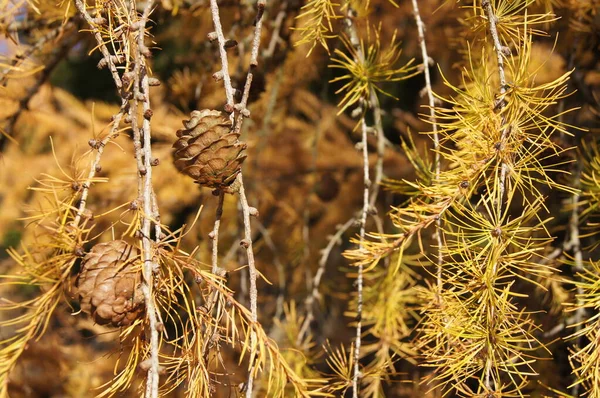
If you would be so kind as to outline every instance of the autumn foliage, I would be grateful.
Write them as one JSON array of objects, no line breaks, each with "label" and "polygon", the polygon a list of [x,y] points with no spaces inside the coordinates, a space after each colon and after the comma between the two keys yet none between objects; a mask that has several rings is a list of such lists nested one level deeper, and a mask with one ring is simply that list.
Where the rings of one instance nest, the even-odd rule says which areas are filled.
[{"label": "autumn foliage", "polygon": [[600,397],[600,258],[597,246],[600,200],[600,3],[596,0],[356,1],[116,0],[0,0],[0,397],[182,396],[331,397]]}]

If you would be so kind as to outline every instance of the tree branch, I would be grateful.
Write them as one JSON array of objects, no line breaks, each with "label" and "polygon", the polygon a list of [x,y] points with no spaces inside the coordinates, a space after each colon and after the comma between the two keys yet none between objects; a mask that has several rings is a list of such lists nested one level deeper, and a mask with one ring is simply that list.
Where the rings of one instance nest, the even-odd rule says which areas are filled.
[{"label": "tree branch", "polygon": [[210,7],[218,43],[221,62],[221,70],[223,78],[225,92],[227,101],[226,106],[226,112],[232,112],[234,104],[234,91],[232,87],[229,71],[228,60],[225,45],[225,40],[219,14],[219,8],[216,0],[210,0]]},{"label": "tree branch", "polygon": [[[417,0],[412,0],[412,5],[418,32],[418,36],[423,62],[423,66],[425,81],[425,91],[428,101],[430,122],[432,123],[434,150],[434,159],[435,179],[439,182],[441,167],[439,148],[439,137],[435,113],[435,101],[431,84],[430,67],[429,65],[431,60],[428,54],[425,37],[425,26],[421,18]],[[442,222],[441,217],[436,220],[436,229],[434,237],[437,245],[437,263],[436,278],[438,294],[438,299],[441,299],[442,281],[442,268],[443,258],[442,251],[443,245],[441,224]]]},{"label": "tree branch", "polygon": [[[256,284],[258,275],[256,268],[252,244],[252,233],[250,221],[250,210],[245,193],[242,174],[240,173],[237,178],[239,184],[238,188],[238,192],[242,209],[244,225],[244,239],[241,244],[245,247],[248,261],[249,277],[250,290],[249,288],[251,318],[252,322],[258,323],[257,302],[258,293]],[[251,332],[251,343],[249,373],[246,388],[246,397],[251,398],[253,386],[255,367],[254,361],[256,356],[255,352],[257,345],[257,335],[253,328]]]},{"label": "tree branch", "polygon": [[[362,109],[360,122],[362,135],[361,142],[361,146],[363,161],[363,205],[358,219],[359,225],[359,246],[358,250],[362,252],[365,238],[367,216],[369,212],[370,204],[369,192],[372,182],[370,179],[368,149],[368,128],[365,118],[366,109]],[[358,398],[359,394],[359,385],[361,377],[360,366],[360,353],[362,338],[362,317],[363,295],[363,263],[358,263],[357,268],[356,290],[357,288],[356,328],[354,350],[352,354],[354,358],[354,366],[352,380],[352,394],[353,398]],[[345,22],[350,38],[350,43],[354,47],[357,60],[360,64],[364,64],[365,60],[365,55],[362,49],[356,28],[353,22],[354,14],[354,10],[348,6]],[[378,104],[375,93],[371,91],[368,98],[363,98],[363,104],[373,106]],[[379,148],[383,142],[383,131],[381,127],[381,134],[378,138]],[[382,167],[382,162],[379,171],[375,177],[381,179]],[[381,123],[381,112],[375,114]],[[377,193],[373,195],[373,204],[376,201]]]},{"label": "tree branch", "polygon": [[[238,111],[239,115],[233,130],[240,133],[244,117],[249,117],[249,112],[246,108],[253,76],[252,71],[258,64],[258,54],[262,24],[262,18],[265,9],[266,0],[257,0],[257,13],[254,24],[255,26],[250,65],[244,89],[244,93],[240,104],[234,105],[233,90],[229,73],[227,55],[225,47],[225,41],[220,20],[219,9],[216,0],[211,0],[211,12],[218,43],[222,67],[222,73],[227,101],[225,109],[228,112]],[[256,270],[252,245],[252,234],[250,220],[250,211],[245,192],[241,171],[237,178],[236,183],[242,209],[244,225],[244,238],[241,243],[246,249],[248,261],[250,285],[249,291],[251,316],[252,322],[258,322],[257,305],[258,294],[256,284],[258,274]],[[251,349],[248,379],[246,385],[246,397],[250,398],[252,394],[254,375],[256,371],[254,360],[256,356],[257,336],[253,328],[251,334]],[[230,119],[235,120],[233,112]]]},{"label": "tree branch", "polygon": [[339,225],[335,234],[329,237],[327,245],[321,252],[321,256],[318,265],[318,269],[313,278],[311,294],[305,299],[306,316],[298,334],[296,342],[299,344],[305,336],[311,323],[314,319],[314,303],[320,296],[319,287],[326,268],[326,265],[332,250],[339,242],[344,233],[357,221],[353,216],[344,225]]},{"label": "tree branch", "polygon": [[[130,109],[130,114],[134,133],[135,153],[138,166],[138,176],[141,182],[141,190],[138,194],[143,200],[143,215],[141,231],[142,256],[143,264],[143,281],[142,290],[144,294],[146,309],[150,330],[150,366],[148,366],[145,398],[157,398],[159,386],[159,334],[158,317],[153,295],[154,275],[158,269],[158,265],[155,260],[153,244],[151,238],[152,216],[157,214],[157,207],[154,202],[152,183],[152,174],[151,123],[152,111],[150,107],[149,86],[146,62],[149,51],[144,42],[146,25],[154,4],[154,0],[149,0],[138,23],[137,44],[134,60],[133,79],[133,103]],[[141,130],[137,121],[137,110],[141,101],[143,114]]]}]

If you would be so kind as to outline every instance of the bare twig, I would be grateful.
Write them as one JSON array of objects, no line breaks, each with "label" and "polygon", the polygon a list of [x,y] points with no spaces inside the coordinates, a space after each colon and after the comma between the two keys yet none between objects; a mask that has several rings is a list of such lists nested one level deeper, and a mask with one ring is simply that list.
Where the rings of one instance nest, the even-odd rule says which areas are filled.
[{"label": "bare twig", "polygon": [[[583,257],[581,246],[579,231],[579,225],[580,221],[579,210],[580,191],[575,191],[571,198],[572,208],[569,220],[569,238],[542,259],[541,264],[546,264],[560,257],[566,251],[573,250],[574,270],[578,273],[584,272]],[[578,335],[577,339],[576,346],[580,346],[580,341],[581,337],[578,333],[585,317],[585,309],[579,301],[577,308],[573,315],[565,319],[560,323],[548,331],[544,333],[544,337],[552,337],[559,333],[566,328],[572,326],[574,329],[573,335]],[[580,184],[581,163],[575,173],[574,186],[578,187]],[[579,383],[572,386],[571,396],[578,396],[579,392]],[[580,285],[576,287],[576,295],[579,299],[584,293]]]},{"label": "bare twig", "polygon": [[225,38],[223,32],[219,14],[219,8],[216,0],[210,0],[210,4],[211,12],[218,44],[221,62],[221,73],[222,71],[224,85],[227,102],[226,109],[229,113],[233,111],[234,101],[234,91],[232,87],[225,44]]},{"label": "bare twig", "polygon": [[218,245],[219,231],[221,219],[223,211],[224,196],[224,192],[220,189],[218,192],[218,201],[217,208],[215,214],[215,221],[213,229],[209,236],[212,241],[212,254],[211,265],[212,263],[211,272],[216,275],[218,268]]},{"label": "bare twig", "polygon": [[[279,92],[284,74],[284,68],[280,67],[276,73],[276,76],[271,91],[264,116],[262,120],[262,125],[256,134],[257,136],[256,153],[262,153],[262,152],[269,141],[268,137],[271,130],[270,126],[274,111],[276,108]],[[253,165],[255,169],[258,168],[258,157],[253,158]]]},{"label": "bare twig", "polygon": [[126,111],[127,100],[123,100],[119,112],[112,117],[112,125],[109,132],[100,142],[95,145],[96,154],[91,163],[89,172],[85,182],[82,186],[81,196],[79,201],[79,205],[73,223],[75,227],[77,227],[86,208],[89,191],[91,184],[97,172],[101,169],[100,162],[105,148],[109,141],[117,137],[118,135],[117,131],[121,120]]},{"label": "bare twig", "polygon": [[[303,254],[303,261],[308,261],[310,257],[310,209],[309,202],[312,195],[316,193],[317,189],[316,171],[317,169],[317,161],[319,153],[319,145],[322,135],[322,126],[318,122],[314,129],[311,145],[311,162],[308,170],[314,179],[310,190],[306,197],[304,204],[302,234],[304,247]],[[318,297],[321,278],[325,271],[327,260],[333,246],[340,238],[336,238],[334,243],[329,242],[327,247],[331,246],[326,255],[323,252],[319,265],[318,270],[312,278],[309,277],[310,269],[306,268],[307,276],[307,290],[311,290],[311,294],[305,298],[305,305],[306,315],[297,337],[296,342],[299,346],[309,330],[310,323],[314,320],[314,302]]]},{"label": "bare twig", "polygon": [[[360,263],[358,267],[356,284],[357,286],[357,304],[356,329],[354,353],[353,394],[353,398],[358,398],[360,371],[359,367],[360,363],[360,354],[362,330],[362,316],[363,294],[363,267]],[[369,164],[368,157],[367,134],[368,129],[363,115],[361,120],[362,140],[362,151],[364,168],[363,173],[364,192],[363,193],[363,206],[359,220],[360,227],[359,238],[359,250],[362,250],[365,237],[366,223],[367,215],[369,211],[369,188],[371,184],[369,177]]]},{"label": "bare twig", "polygon": [[[243,182],[242,174],[240,173],[237,178],[239,185],[238,191],[242,208],[244,227],[244,239],[241,244],[246,248],[246,252],[248,261],[249,277],[250,290],[249,288],[251,318],[252,322],[258,323],[257,304],[257,299],[258,293],[256,284],[258,275],[256,268],[252,246],[252,234],[250,220],[250,210],[245,193]],[[248,380],[246,386],[246,397],[251,398],[254,378],[255,367],[254,360],[256,356],[257,336],[253,328],[251,334],[250,366]]]},{"label": "bare twig", "polygon": [[346,231],[355,223],[356,219],[353,217],[344,224],[337,227],[336,233],[329,237],[327,245],[321,252],[321,256],[318,264],[318,268],[313,279],[311,293],[305,300],[306,315],[297,337],[297,344],[300,343],[306,334],[311,323],[314,319],[314,302],[319,299],[320,295],[319,289],[322,278],[325,272],[327,262],[332,251],[336,244],[339,244],[341,238]]},{"label": "bare twig", "polygon": [[[583,259],[579,231],[579,207],[580,191],[576,190],[572,197],[572,204],[573,208],[569,222],[569,235],[570,233],[569,245],[573,250],[574,268],[577,274],[581,274],[584,272]],[[586,313],[586,309],[582,302],[582,298],[584,294],[583,288],[578,284],[576,289],[577,305],[577,309],[574,315],[575,318],[573,335],[577,335],[575,346],[581,347],[581,341],[582,337],[579,332],[585,319]],[[574,186],[580,187],[581,161],[576,172]],[[579,391],[581,383],[575,383],[572,388],[571,395],[575,397],[579,397]]]},{"label": "bare twig", "polygon": [[279,319],[283,312],[284,297],[285,287],[285,272],[284,267],[280,259],[278,250],[274,243],[268,230],[261,222],[257,221],[256,224],[258,232],[260,232],[267,246],[271,251],[273,255],[273,263],[277,269],[278,277],[278,294],[276,304],[276,311],[273,317],[275,319]]},{"label": "bare twig", "polygon": [[[366,109],[363,109],[360,122],[362,135],[361,146],[363,161],[363,206],[358,219],[359,225],[359,251],[362,251],[365,238],[367,216],[369,212],[370,204],[370,199],[369,194],[372,183],[370,179],[368,148],[368,128],[365,118]],[[356,290],[357,288],[356,329],[354,351],[352,354],[354,359],[354,366],[352,380],[352,394],[353,398],[358,398],[359,394],[359,385],[361,376],[360,367],[360,352],[362,340],[362,317],[363,295],[363,264],[358,262],[357,269]],[[360,64],[364,64],[365,60],[365,55],[362,49],[356,28],[353,22],[354,14],[354,10],[348,6],[345,22],[350,38],[350,43],[354,47],[357,60]],[[369,98],[363,98],[363,102],[371,105],[379,105],[373,90],[369,94]],[[382,145],[384,150],[383,131],[380,124],[378,144],[378,153]],[[379,170],[376,174],[376,178],[382,179],[382,161],[383,157],[381,153]],[[381,124],[381,114],[378,106],[379,112],[374,115],[379,118]],[[374,204],[377,197],[377,192],[372,197]]]},{"label": "bare twig", "polygon": [[284,1],[281,6],[279,13],[277,15],[273,24],[273,32],[267,48],[263,53],[263,58],[269,58],[274,55],[276,46],[281,39],[280,35],[282,24],[287,14],[288,1]]},{"label": "bare twig", "polygon": [[376,161],[374,169],[373,187],[372,187],[369,200],[369,205],[373,211],[376,206],[380,190],[381,183],[383,179],[383,161],[385,149],[385,138],[382,119],[382,112],[378,98],[374,88],[370,90],[369,100],[370,106],[373,112],[375,130],[377,137],[377,144]]},{"label": "bare twig", "polygon": [[266,0],[257,0],[257,15],[255,21],[255,27],[252,45],[250,64],[246,79],[242,97],[240,103],[235,105],[234,107],[239,113],[237,121],[234,128],[234,132],[240,132],[244,118],[249,117],[250,113],[247,107],[247,103],[251,86],[253,79],[253,71],[258,65],[258,57],[263,19],[262,18],[266,4]]},{"label": "bare twig", "polygon": [[[566,328],[567,328],[580,322],[579,319],[578,321],[579,316],[576,312],[575,314],[565,319],[560,323],[555,326],[551,329],[542,335],[546,338],[552,338]],[[578,396],[577,395],[572,392],[573,397],[574,396]]]},{"label": "bare twig", "polygon": [[[218,190],[218,192],[213,192],[218,195],[218,200],[217,207],[215,213],[215,220],[213,230],[209,233],[209,237],[212,241],[211,271],[212,273],[216,275],[220,274],[218,264],[218,248],[219,234],[221,219],[223,211],[224,198],[225,192],[222,190]],[[216,298],[217,293],[215,290],[210,296],[208,301],[206,305],[208,311],[212,311]],[[218,333],[215,329],[214,333]]]},{"label": "bare twig", "polygon": [[500,93],[501,95],[506,93],[506,80],[504,68],[503,47],[500,41],[498,32],[497,27],[497,18],[494,12],[493,7],[490,0],[483,0],[481,6],[486,11],[490,30],[496,54],[498,66],[498,70],[500,82]]},{"label": "bare twig", "polygon": [[[215,220],[213,228],[208,237],[212,240],[211,272],[216,275],[223,276],[224,272],[218,267],[218,245],[220,225],[223,211],[224,197],[225,193],[222,189],[213,193],[218,195],[217,207],[215,213]],[[214,327],[214,325],[207,325],[207,329],[209,328],[213,330],[209,334],[210,337],[205,341],[203,349],[203,356],[206,358],[208,351],[211,346],[210,342],[214,341],[218,341],[218,336],[219,332],[218,327]],[[219,293],[215,289],[210,295],[206,305],[206,311],[214,311],[215,302]],[[218,315],[217,318],[221,319]]]}]

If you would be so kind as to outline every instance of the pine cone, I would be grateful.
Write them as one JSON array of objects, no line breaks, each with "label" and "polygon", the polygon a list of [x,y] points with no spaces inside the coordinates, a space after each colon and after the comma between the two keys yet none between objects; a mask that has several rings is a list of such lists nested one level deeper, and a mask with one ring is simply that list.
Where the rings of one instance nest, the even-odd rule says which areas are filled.
[{"label": "pine cone", "polygon": [[141,272],[136,267],[135,261],[138,256],[138,250],[121,239],[95,245],[82,261],[82,266],[77,283],[81,310],[91,315],[97,324],[111,324],[118,327],[130,325],[143,314],[145,308],[143,293],[141,289]]},{"label": "pine cone", "polygon": [[232,132],[232,125],[227,114],[214,110],[192,111],[190,120],[184,122],[185,129],[177,131],[178,139],[173,146],[174,150],[174,163],[178,170],[194,179],[198,184],[208,187],[217,189],[226,187],[232,183],[241,170],[241,165],[246,157],[245,152],[246,144],[239,141],[239,133]]}]

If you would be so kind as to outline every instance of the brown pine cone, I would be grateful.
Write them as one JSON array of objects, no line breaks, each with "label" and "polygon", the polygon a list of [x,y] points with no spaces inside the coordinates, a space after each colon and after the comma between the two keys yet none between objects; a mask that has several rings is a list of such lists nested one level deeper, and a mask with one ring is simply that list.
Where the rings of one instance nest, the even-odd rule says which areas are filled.
[{"label": "brown pine cone", "polygon": [[82,261],[82,266],[77,283],[80,305],[83,312],[90,314],[98,324],[110,324],[117,327],[130,325],[137,319],[143,315],[145,309],[144,296],[141,287],[141,272],[136,263],[138,256],[138,250],[123,240],[116,240],[95,245]]},{"label": "brown pine cone", "polygon": [[208,187],[217,189],[226,187],[232,183],[241,170],[241,165],[246,157],[245,152],[246,144],[239,141],[239,133],[232,132],[232,124],[227,114],[219,111],[206,109],[201,111],[192,111],[190,120],[184,122],[185,129],[177,131],[178,139],[173,146],[174,150],[174,163],[178,170],[194,179],[198,184]]}]

